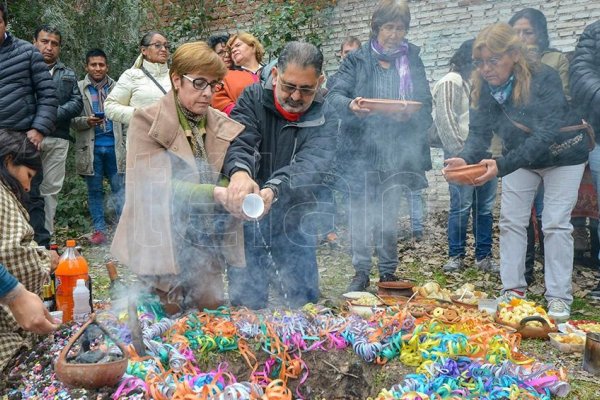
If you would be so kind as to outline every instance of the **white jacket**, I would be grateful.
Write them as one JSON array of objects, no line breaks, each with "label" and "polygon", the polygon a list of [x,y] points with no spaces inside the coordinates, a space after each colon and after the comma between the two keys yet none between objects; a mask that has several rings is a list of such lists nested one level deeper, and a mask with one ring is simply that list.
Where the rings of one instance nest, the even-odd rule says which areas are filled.
[{"label": "white jacket", "polygon": [[167,92],[171,89],[171,82],[169,76],[169,70],[167,64],[152,63],[144,60],[141,53],[131,68],[123,72],[114,88],[108,96],[105,102],[105,109],[106,117],[114,121],[125,124],[129,124],[135,109],[142,108],[150,105],[157,101],[165,95],[156,85],[141,69],[142,65]]}]

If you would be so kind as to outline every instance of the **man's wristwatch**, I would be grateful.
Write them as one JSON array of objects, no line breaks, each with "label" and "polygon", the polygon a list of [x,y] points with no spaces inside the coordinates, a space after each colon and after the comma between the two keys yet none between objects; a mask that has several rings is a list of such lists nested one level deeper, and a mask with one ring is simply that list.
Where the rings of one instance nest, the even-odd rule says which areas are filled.
[{"label": "man's wristwatch", "polygon": [[279,190],[277,186],[271,183],[267,183],[262,187],[266,189],[267,188],[271,189],[273,191],[274,195],[272,202],[273,203],[274,203],[278,200],[279,196]]}]

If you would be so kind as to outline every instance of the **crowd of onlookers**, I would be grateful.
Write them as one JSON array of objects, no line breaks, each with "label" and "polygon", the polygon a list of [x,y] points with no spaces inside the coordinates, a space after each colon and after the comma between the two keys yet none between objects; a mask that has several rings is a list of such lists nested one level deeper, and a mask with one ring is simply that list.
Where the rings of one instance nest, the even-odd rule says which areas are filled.
[{"label": "crowd of onlookers", "polygon": [[[265,49],[253,34],[244,32],[183,44],[172,54],[167,36],[150,31],[141,38],[139,57],[115,82],[109,75],[109,56],[101,49],[90,49],[85,56],[85,77],[78,81],[74,72],[59,60],[63,38],[57,27],[43,25],[35,30],[33,45],[7,32],[8,10],[0,4],[0,286],[0,298],[11,310],[0,309],[0,366],[4,366],[28,337],[18,326],[39,334],[56,328],[36,294],[56,264],[57,253],[45,250],[53,237],[57,198],[63,184],[70,141],[74,140],[76,172],[84,178],[88,191],[88,205],[94,229],[89,241],[96,245],[108,242],[104,189],[107,180],[116,213],[120,217],[111,246],[112,254],[141,278],[172,315],[189,308],[215,308],[225,302],[223,270],[227,276],[229,304],[260,309],[268,305],[270,286],[291,308],[318,301],[320,295],[316,248],[321,236],[335,241],[336,198],[346,202],[354,273],[348,291],[365,291],[370,285],[374,254],[380,282],[398,281],[398,223],[401,199],[409,201],[413,240],[424,239],[422,193],[428,186],[426,171],[431,169],[430,139],[440,140],[447,170],[470,164],[483,164],[486,172],[475,179],[475,185],[449,184],[448,260],[441,268],[448,273],[467,267],[466,237],[470,218],[475,242],[475,267],[502,277],[501,301],[524,297],[533,280],[536,236],[543,245],[545,294],[550,317],[561,320],[569,319],[572,300],[573,243],[571,217],[586,164],[600,193],[600,148],[595,144],[592,129],[600,132],[600,21],[586,27],[571,58],[550,46],[545,14],[529,7],[516,13],[507,23],[491,24],[460,46],[449,61],[449,72],[431,88],[418,47],[407,40],[412,18],[406,0],[381,0],[372,14],[369,38],[363,43],[353,36],[341,43],[339,71],[325,78],[322,52],[310,43],[289,42],[273,62],[265,64]],[[415,112],[380,112],[368,106],[370,98],[419,102]],[[493,208],[497,195],[498,178],[502,178],[499,248],[499,263],[492,254]],[[263,214],[256,220],[245,215],[244,200],[252,193],[261,198]]]}]

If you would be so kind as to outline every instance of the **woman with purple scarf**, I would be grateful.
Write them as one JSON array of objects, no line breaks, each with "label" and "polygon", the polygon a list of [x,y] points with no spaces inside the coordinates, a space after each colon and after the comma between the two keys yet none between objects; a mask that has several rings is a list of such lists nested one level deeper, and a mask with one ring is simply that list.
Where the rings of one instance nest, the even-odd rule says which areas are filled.
[{"label": "woman with purple scarf", "polygon": [[[352,242],[352,262],[356,272],[348,289],[352,291],[363,291],[369,286],[373,247],[378,257],[379,282],[393,281],[398,279],[395,274],[398,262],[397,246],[398,236],[397,226],[402,196],[407,192],[416,193],[428,186],[424,171],[431,169],[431,163],[427,131],[432,122],[431,111],[432,99],[423,63],[419,56],[420,49],[405,39],[410,23],[410,12],[406,1],[382,0],[376,8],[371,21],[371,38],[369,44],[347,56],[340,67],[337,80],[327,96],[340,113],[344,128],[340,137],[340,155],[337,168],[350,194],[350,219]],[[402,99],[422,102],[422,108],[413,114],[374,113],[358,105],[361,98]],[[422,212],[422,204],[412,206],[418,212]]]}]

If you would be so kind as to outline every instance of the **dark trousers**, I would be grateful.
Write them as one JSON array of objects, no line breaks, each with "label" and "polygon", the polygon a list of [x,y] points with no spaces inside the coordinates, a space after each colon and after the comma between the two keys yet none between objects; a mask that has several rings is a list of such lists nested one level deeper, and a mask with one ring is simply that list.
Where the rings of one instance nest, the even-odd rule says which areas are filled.
[{"label": "dark trousers", "polygon": [[268,303],[270,285],[279,293],[285,305],[292,308],[298,308],[309,302],[316,303],[319,298],[319,282],[316,258],[316,236],[310,223],[305,222],[306,213],[299,211],[302,205],[278,208],[276,203],[270,213],[257,224],[250,221],[244,223],[246,268],[228,267],[229,297],[232,305],[258,309],[266,307]]},{"label": "dark trousers", "polygon": [[30,223],[34,230],[34,238],[38,245],[47,247],[50,243],[50,235],[48,231],[45,227],[45,202],[40,192],[40,188],[43,178],[43,171],[40,169],[36,174],[32,180],[30,190],[24,202],[30,217]]}]

